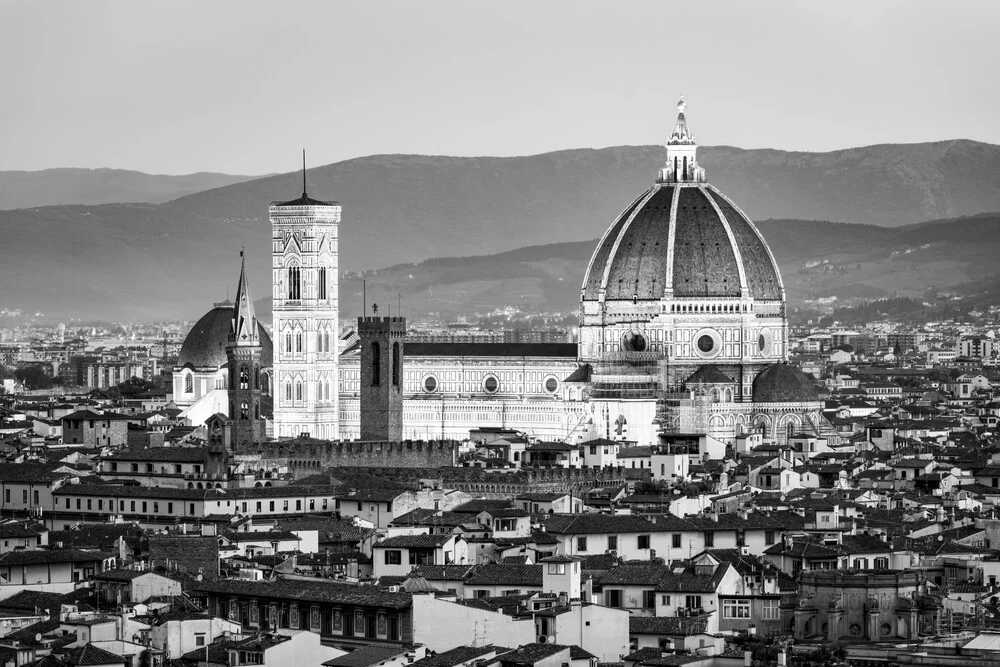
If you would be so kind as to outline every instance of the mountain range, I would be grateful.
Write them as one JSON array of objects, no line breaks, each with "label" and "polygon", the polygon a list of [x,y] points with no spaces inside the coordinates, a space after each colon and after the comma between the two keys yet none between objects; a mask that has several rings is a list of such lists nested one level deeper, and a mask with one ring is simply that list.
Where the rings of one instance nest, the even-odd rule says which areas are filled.
[{"label": "mountain range", "polygon": [[[556,310],[572,310],[594,241],[624,206],[649,185],[664,156],[662,146],[572,150],[512,158],[381,155],[349,160],[308,170],[309,195],[342,202],[345,212],[340,228],[341,270],[350,273],[392,266],[369,276],[372,294],[401,292],[413,312],[485,310],[510,303],[530,303]],[[698,156],[710,179],[760,223],[780,263],[792,299],[835,294],[875,295],[901,289],[921,289],[926,282],[944,286],[981,276],[1000,236],[995,216],[950,220],[1000,210],[1000,147],[964,140],[921,144],[872,146],[820,154],[703,146]],[[224,295],[237,278],[239,249],[245,247],[255,295],[266,298],[270,283],[268,202],[298,197],[302,188],[300,172],[238,182],[160,203],[80,204],[0,211],[0,305],[88,318],[147,320],[198,316]],[[347,273],[341,283],[342,313],[347,318],[360,303],[360,283]],[[919,257],[921,265],[901,273],[884,271],[877,266],[909,266]],[[907,244],[923,235],[936,238],[927,249]],[[965,242],[951,233],[961,227],[975,238]],[[804,262],[825,259],[828,265],[808,268]],[[418,306],[420,290],[429,290],[425,306]],[[911,251],[900,259],[890,253],[897,249]],[[435,257],[461,257],[466,259],[426,261]],[[808,222],[826,219],[853,223]]]},{"label": "mountain range", "polygon": [[260,177],[205,172],[183,175],[155,175],[136,171],[117,169],[56,168],[36,171],[0,171],[0,210],[71,204],[142,203],[160,203],[198,192],[233,184]]}]

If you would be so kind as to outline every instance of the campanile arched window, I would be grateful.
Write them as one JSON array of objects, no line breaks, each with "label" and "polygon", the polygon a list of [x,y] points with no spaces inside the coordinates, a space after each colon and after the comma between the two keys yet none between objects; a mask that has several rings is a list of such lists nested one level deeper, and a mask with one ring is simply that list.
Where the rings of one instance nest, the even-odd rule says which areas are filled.
[{"label": "campanile arched window", "polygon": [[290,300],[301,300],[301,274],[299,266],[293,266],[288,268],[288,287],[287,298]]}]

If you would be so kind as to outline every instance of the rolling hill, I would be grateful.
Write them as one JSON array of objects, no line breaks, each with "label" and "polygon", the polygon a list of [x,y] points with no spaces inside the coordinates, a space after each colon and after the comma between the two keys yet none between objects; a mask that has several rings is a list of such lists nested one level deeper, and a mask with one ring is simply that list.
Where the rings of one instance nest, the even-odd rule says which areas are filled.
[{"label": "rolling hill", "polygon": [[[790,302],[794,305],[808,299],[835,296],[841,299],[876,298],[897,294],[919,296],[930,287],[945,288],[995,276],[997,269],[995,258],[1000,251],[1000,214],[984,214],[965,218],[939,220],[923,224],[895,228],[818,221],[766,220],[758,223],[779,264]],[[342,279],[340,289],[343,313],[357,313],[361,305],[362,277],[367,281],[368,301],[389,302],[396,310],[396,294],[403,294],[403,310],[413,313],[440,312],[450,314],[487,311],[492,307],[514,306],[530,311],[571,313],[577,306],[581,281],[597,239],[585,241],[533,246],[487,256],[435,259],[415,264],[398,265]]]},{"label": "rolling hill", "polygon": [[[660,146],[573,150],[513,158],[381,155],[350,160],[308,170],[310,195],[342,201],[345,215],[340,228],[341,270],[358,271],[445,256],[466,257],[579,241],[578,252],[546,250],[558,255],[518,264],[522,271],[512,277],[481,259],[461,260],[482,272],[477,284],[453,294],[447,277],[429,302],[428,310],[486,309],[509,302],[509,294],[524,294],[525,302],[571,308],[594,240],[627,203],[650,184],[664,154]],[[245,246],[256,295],[266,297],[270,283],[268,202],[299,196],[301,174],[291,173],[232,184],[156,204],[73,205],[0,211],[0,305],[93,318],[140,320],[199,316],[236,281],[239,248]],[[956,282],[974,275],[989,244],[944,239],[950,259],[938,262],[916,253],[930,264],[918,270],[887,276],[875,267],[834,279],[793,263],[802,257],[826,258],[837,266],[851,264],[860,255],[876,257],[883,238],[889,246],[901,242],[893,233],[938,234],[949,222],[908,227],[912,223],[1000,210],[1000,147],[961,140],[926,144],[876,146],[819,154],[713,147],[702,148],[700,156],[711,181],[735,199],[755,219],[775,218],[762,225],[783,267],[793,298],[830,290],[890,291],[914,281]],[[416,311],[416,286],[390,281],[387,292],[404,291]],[[347,279],[341,287],[345,317],[356,287]],[[850,228],[818,222],[780,222],[790,220],[831,219],[858,223]]]},{"label": "rolling hill", "polygon": [[136,171],[117,169],[56,168],[37,171],[0,171],[0,210],[71,204],[91,205],[122,202],[160,203],[197,192],[226,186],[259,177],[204,172],[184,175],[154,175]]}]

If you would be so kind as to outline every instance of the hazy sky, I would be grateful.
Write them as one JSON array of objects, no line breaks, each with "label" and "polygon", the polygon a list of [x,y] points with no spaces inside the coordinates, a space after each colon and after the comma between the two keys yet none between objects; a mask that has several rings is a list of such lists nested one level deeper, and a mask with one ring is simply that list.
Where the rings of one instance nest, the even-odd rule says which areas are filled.
[{"label": "hazy sky", "polygon": [[304,145],[312,166],[373,153],[518,155],[566,148],[661,143],[671,128],[679,93],[686,94],[689,123],[701,143],[821,151],[877,143],[969,138],[1000,144],[1000,47],[1000,1],[818,1],[650,2],[555,0],[348,2],[123,0],[51,2],[0,0],[0,169],[37,169],[61,166],[129,168],[158,173],[213,171],[249,174],[294,170]]}]

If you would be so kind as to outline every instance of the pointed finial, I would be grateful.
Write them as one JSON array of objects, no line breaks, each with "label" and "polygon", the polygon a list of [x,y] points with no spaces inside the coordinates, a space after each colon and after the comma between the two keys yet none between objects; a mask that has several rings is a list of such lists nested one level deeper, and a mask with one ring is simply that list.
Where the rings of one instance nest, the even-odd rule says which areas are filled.
[{"label": "pointed finial", "polygon": [[678,112],[679,114],[683,114],[686,108],[686,104],[683,93],[682,93],[679,100],[677,104]]},{"label": "pointed finial", "polygon": [[302,151],[303,167],[303,198],[307,198],[306,175],[306,152],[304,147]]}]

